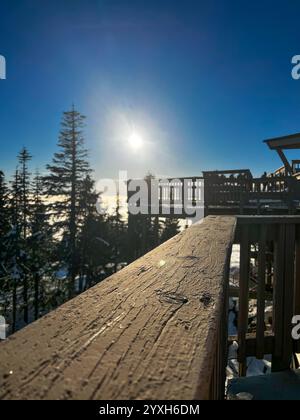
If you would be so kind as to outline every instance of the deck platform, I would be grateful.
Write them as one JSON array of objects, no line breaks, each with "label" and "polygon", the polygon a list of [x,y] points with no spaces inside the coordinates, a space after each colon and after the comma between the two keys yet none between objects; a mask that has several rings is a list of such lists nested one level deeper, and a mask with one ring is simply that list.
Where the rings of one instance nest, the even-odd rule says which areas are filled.
[{"label": "deck platform", "polygon": [[240,393],[248,393],[252,395],[254,400],[300,400],[300,370],[294,371],[291,370],[272,374],[234,379],[230,383],[228,389],[228,394],[232,395],[236,395]]}]

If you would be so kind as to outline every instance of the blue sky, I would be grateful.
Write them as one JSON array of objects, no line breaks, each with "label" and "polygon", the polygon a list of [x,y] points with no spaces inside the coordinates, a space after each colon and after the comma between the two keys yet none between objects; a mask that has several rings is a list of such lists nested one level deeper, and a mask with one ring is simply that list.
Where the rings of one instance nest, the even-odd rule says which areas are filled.
[{"label": "blue sky", "polygon": [[[195,176],[208,169],[249,168],[257,175],[281,165],[277,156],[262,144],[263,139],[300,131],[300,82],[291,78],[291,58],[300,52],[300,34],[299,29],[300,1],[190,0],[117,0],[0,0],[0,54],[5,56],[7,61],[7,80],[0,80],[0,167],[9,173],[15,168],[15,156],[23,145],[27,146],[34,157],[32,168],[39,167],[43,170],[56,148],[61,113],[73,104],[87,117],[86,142],[97,177],[116,177],[119,170],[129,170],[129,176],[142,176],[149,170],[159,175],[176,176]],[[137,152],[131,149],[127,139],[133,128],[143,139],[144,146]]]}]

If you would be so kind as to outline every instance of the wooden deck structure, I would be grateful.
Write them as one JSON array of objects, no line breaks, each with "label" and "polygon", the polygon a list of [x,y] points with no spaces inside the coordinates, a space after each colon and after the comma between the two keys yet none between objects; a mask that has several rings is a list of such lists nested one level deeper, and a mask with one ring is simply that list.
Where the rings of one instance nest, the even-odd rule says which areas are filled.
[{"label": "wooden deck structure", "polygon": [[[153,243],[149,245],[149,241],[146,235],[146,227],[153,217],[158,227],[158,218],[192,219],[194,222],[208,215],[273,215],[300,214],[300,160],[294,160],[290,163],[284,154],[284,150],[300,149],[300,134],[283,137],[264,141],[271,150],[276,150],[284,165],[283,167],[271,174],[265,173],[261,178],[255,178],[249,169],[235,169],[219,171],[205,171],[199,176],[170,179],[155,179],[151,177],[144,180],[129,180],[127,192],[128,200],[128,216],[129,250],[128,261],[133,261],[153,248]],[[140,194],[142,187],[146,181],[146,193]],[[157,240],[154,245],[159,245],[157,233]],[[131,200],[137,196],[140,200]]]},{"label": "wooden deck structure", "polygon": [[275,150],[278,154],[283,163],[287,175],[293,176],[295,174],[295,170],[298,166],[299,161],[294,161],[295,167],[289,162],[285,154],[284,155],[284,150],[300,150],[300,132],[292,135],[265,140],[265,142],[271,150]]},{"label": "wooden deck structure", "polygon": [[265,140],[270,150],[276,151],[282,161],[283,165],[280,169],[268,175],[265,173],[261,178],[254,178],[249,170],[238,170],[216,171],[204,172],[205,214],[258,214],[300,214],[300,160],[295,160],[289,161],[284,152],[287,150],[300,150],[300,134],[294,134],[292,135]]},{"label": "wooden deck structure", "polygon": [[227,178],[225,175],[227,171],[204,172],[204,182],[205,188],[204,192],[205,200],[205,214],[246,214],[250,215],[271,214],[293,214],[300,213],[300,181],[295,177],[279,175],[277,176],[267,176],[259,178],[247,177],[239,175],[235,176],[238,171],[231,171],[231,175]]},{"label": "wooden deck structure", "polygon": [[[274,372],[289,371],[300,345],[291,338],[291,316],[300,312],[300,218],[295,216],[208,216],[203,222],[194,225],[108,279],[12,336],[0,345],[0,399],[194,399],[223,399],[225,395],[225,373],[227,361],[228,340],[237,339],[239,346],[238,356],[241,377],[247,372],[247,355],[263,358],[265,354],[272,354],[272,368]],[[227,325],[230,257],[233,243],[240,246],[239,313],[238,336],[229,338]],[[249,327],[248,318],[250,291],[257,302],[257,325],[255,331]],[[264,313],[266,299],[272,299],[274,314],[271,325],[265,324]]]}]

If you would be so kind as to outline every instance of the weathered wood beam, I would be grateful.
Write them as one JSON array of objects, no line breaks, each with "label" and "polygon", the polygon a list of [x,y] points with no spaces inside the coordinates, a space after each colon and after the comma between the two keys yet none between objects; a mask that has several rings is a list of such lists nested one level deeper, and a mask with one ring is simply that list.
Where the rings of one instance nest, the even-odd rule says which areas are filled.
[{"label": "weathered wood beam", "polygon": [[0,399],[209,399],[217,344],[221,334],[219,326],[223,319],[224,291],[226,286],[231,247],[235,226],[235,217],[209,217],[201,223],[193,226],[113,276],[12,336],[0,345]]},{"label": "weathered wood beam", "polygon": [[284,165],[287,172],[288,173],[292,176],[293,174],[293,170],[290,164],[281,148],[276,148],[276,150]]}]

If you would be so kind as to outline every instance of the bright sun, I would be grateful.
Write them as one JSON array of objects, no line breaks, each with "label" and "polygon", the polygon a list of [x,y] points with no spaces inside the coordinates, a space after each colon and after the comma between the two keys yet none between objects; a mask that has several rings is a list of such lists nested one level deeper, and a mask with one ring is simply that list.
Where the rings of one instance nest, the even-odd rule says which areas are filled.
[{"label": "bright sun", "polygon": [[128,140],[130,147],[135,151],[139,150],[143,145],[143,139],[138,133],[134,132],[129,136]]}]

